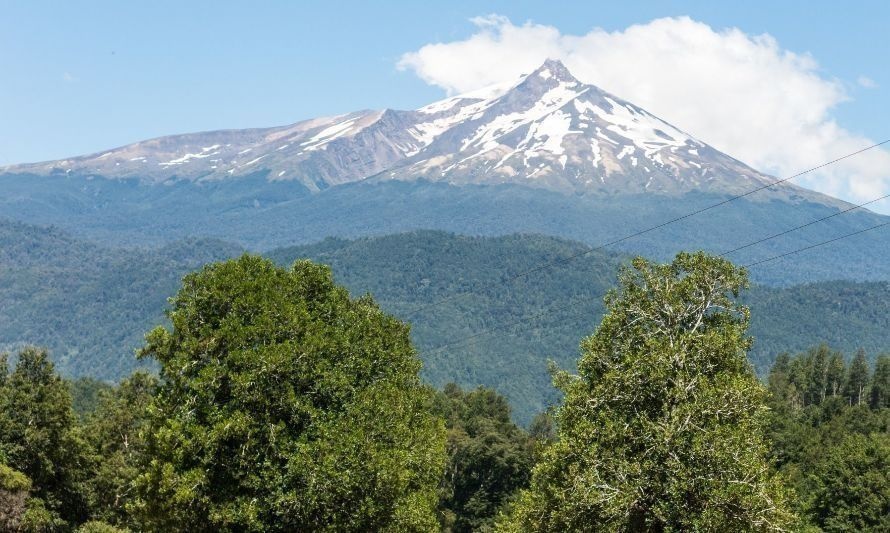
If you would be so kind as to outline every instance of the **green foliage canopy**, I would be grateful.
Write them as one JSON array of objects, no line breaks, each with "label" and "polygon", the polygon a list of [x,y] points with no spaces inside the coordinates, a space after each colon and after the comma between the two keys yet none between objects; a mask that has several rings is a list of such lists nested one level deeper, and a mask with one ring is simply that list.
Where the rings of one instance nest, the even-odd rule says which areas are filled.
[{"label": "green foliage canopy", "polygon": [[286,270],[267,260],[246,255],[238,259],[210,265],[185,278],[169,314],[172,332],[160,327],[149,334],[142,355],[160,362],[161,385],[152,411],[148,441],[148,461],[136,482],[139,497],[133,507],[142,528],[151,530],[340,531],[428,531],[435,528],[436,489],[444,463],[444,426],[430,411],[431,396],[419,379],[420,362],[410,342],[408,327],[382,312],[369,296],[351,300],[346,290],[334,284],[329,268],[303,261]]},{"label": "green foliage canopy", "polygon": [[493,390],[481,387],[466,392],[454,384],[449,384],[437,395],[434,410],[446,420],[448,461],[440,489],[440,520],[443,531],[463,532],[478,531],[491,527],[498,512],[516,491],[528,485],[534,460],[534,441],[529,434],[512,422],[508,400]]},{"label": "green foliage canopy", "polygon": [[679,254],[671,264],[656,265],[639,258],[620,274],[619,289],[606,296],[607,313],[596,333],[582,341],[578,376],[557,372],[556,382],[565,392],[565,400],[557,411],[558,438],[535,468],[531,485],[502,526],[511,531],[687,531],[723,530],[758,531],[785,529],[794,519],[787,509],[785,489],[770,472],[763,435],[764,391],[746,362],[748,310],[732,300],[747,283],[746,273],[724,260],[700,254]]},{"label": "green foliage canopy", "polygon": [[87,448],[77,428],[68,386],[56,373],[46,351],[27,347],[18,354],[15,370],[9,375],[4,355],[0,367],[0,462],[26,476],[32,486],[26,516],[22,519],[35,527],[60,528],[81,522],[86,516],[88,506],[81,487],[88,468]]},{"label": "green foliage canopy", "polygon": [[126,506],[133,501],[133,483],[139,473],[139,464],[146,462],[146,433],[148,429],[148,409],[154,397],[158,385],[157,377],[138,371],[114,388],[101,389],[95,409],[87,413],[83,424],[85,437],[90,446],[93,459],[90,475],[85,485],[91,511],[91,518],[120,526],[131,525]]},{"label": "green foliage canopy", "polygon": [[[773,462],[796,491],[795,509],[810,526],[826,531],[887,531],[890,526],[890,409],[879,405],[869,406],[867,399],[871,390],[878,386],[877,373],[871,374],[862,350],[858,351],[845,373],[846,379],[842,392],[827,386],[830,364],[837,354],[823,345],[793,356],[783,354],[779,356],[769,376],[770,404],[770,421],[768,433]],[[878,367],[888,356],[878,356]],[[842,368],[846,366],[841,358]]]}]

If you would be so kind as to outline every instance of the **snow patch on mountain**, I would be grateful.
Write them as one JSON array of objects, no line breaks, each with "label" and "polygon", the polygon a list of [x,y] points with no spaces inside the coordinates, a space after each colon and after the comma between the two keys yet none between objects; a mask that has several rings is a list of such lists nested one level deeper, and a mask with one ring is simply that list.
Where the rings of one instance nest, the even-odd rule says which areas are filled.
[{"label": "snow patch on mountain", "polygon": [[585,92],[586,88],[579,91],[572,89],[578,84],[568,84],[560,83],[558,86],[548,91],[529,109],[498,116],[486,124],[479,127],[473,135],[463,140],[461,152],[471,147],[480,147],[483,152],[495,148],[498,144],[497,140],[501,137],[514,131],[522,126],[528,125],[541,120]]},{"label": "snow patch on mountain", "polygon": [[335,124],[324,129],[300,145],[306,150],[315,150],[324,148],[330,142],[349,133],[352,129],[357,119],[354,118]]}]

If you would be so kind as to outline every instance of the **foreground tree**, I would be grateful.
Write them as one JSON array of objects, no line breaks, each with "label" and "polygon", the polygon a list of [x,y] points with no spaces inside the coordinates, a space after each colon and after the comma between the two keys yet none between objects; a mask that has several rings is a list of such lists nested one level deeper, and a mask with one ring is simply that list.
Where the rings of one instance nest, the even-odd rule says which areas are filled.
[{"label": "foreground tree", "polygon": [[143,372],[137,372],[114,388],[104,388],[99,391],[94,410],[87,413],[84,428],[85,437],[90,446],[93,458],[90,476],[85,485],[91,512],[91,518],[124,527],[130,523],[125,507],[133,500],[133,482],[139,473],[139,464],[145,462],[144,457],[148,407],[151,403],[157,387],[157,378]]},{"label": "foreground tree", "polygon": [[890,433],[877,433],[869,435],[848,434],[839,445],[830,448],[823,459],[816,465],[810,475],[810,483],[814,486],[811,512],[817,525],[825,531],[890,531]]},{"label": "foreground tree", "polygon": [[435,411],[446,420],[448,461],[440,489],[440,521],[443,531],[460,532],[478,531],[490,528],[499,510],[517,490],[528,485],[533,463],[534,439],[511,421],[509,405],[506,398],[493,390],[481,387],[466,392],[451,382],[437,396]]},{"label": "foreground tree", "polygon": [[565,393],[565,400],[556,413],[558,436],[535,468],[530,489],[524,492],[512,513],[501,522],[502,529],[518,531],[749,531],[783,530],[794,520],[787,508],[785,489],[770,472],[763,435],[764,391],[746,362],[748,310],[732,300],[747,283],[746,273],[724,260],[700,254],[679,254],[671,264],[656,265],[639,258],[620,274],[620,289],[606,296],[608,312],[596,333],[582,342],[578,377],[557,372],[556,383]]},{"label": "foreground tree", "polygon": [[81,485],[87,474],[87,458],[86,447],[79,435],[68,386],[56,373],[46,351],[35,348],[26,348],[19,353],[15,370],[9,375],[4,356],[0,367],[0,462],[28,478],[30,489],[26,512],[22,519],[29,527],[44,530],[65,529],[84,520],[87,514],[87,506]]},{"label": "foreground tree", "polygon": [[161,385],[152,411],[144,472],[137,479],[138,499],[131,507],[143,530],[310,531],[430,531],[436,527],[436,490],[444,465],[444,428],[441,420],[430,415],[430,394],[417,377],[421,364],[410,342],[408,327],[382,312],[369,296],[351,300],[346,290],[334,284],[329,269],[303,260],[287,270],[259,257],[245,256],[213,265],[186,277],[169,313],[173,331],[158,328],[149,334],[142,355],[160,362]]}]

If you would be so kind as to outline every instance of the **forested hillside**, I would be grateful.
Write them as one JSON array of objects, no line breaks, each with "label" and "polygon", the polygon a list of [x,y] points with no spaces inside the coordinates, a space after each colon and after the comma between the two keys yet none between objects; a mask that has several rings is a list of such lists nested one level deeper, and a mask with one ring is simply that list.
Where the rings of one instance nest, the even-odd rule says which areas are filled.
[{"label": "forested hillside", "polygon": [[[603,315],[602,297],[614,284],[617,267],[629,257],[595,251],[567,262],[559,260],[577,256],[590,248],[579,243],[540,236],[514,236],[491,238],[462,237],[438,232],[417,232],[406,234],[349,241],[330,239],[316,245],[275,250],[270,255],[282,264],[303,256],[331,265],[338,280],[356,293],[371,292],[385,308],[411,323],[414,337],[425,359],[425,376],[438,386],[452,380],[467,385],[483,384],[494,387],[512,399],[518,419],[526,421],[555,397],[546,370],[548,358],[571,370],[577,358],[577,340],[591,333]],[[785,351],[800,351],[821,341],[850,353],[863,346],[871,355],[890,348],[890,283],[825,282],[781,288],[755,286],[742,296],[752,311],[750,335],[756,340],[748,356],[763,376],[778,353]],[[516,276],[548,263],[559,263],[526,276]]]},{"label": "forested hillside", "polygon": [[[838,213],[838,208],[805,201],[786,203],[754,195],[727,203],[727,195],[697,192],[671,196],[646,194],[600,195],[574,195],[507,184],[456,186],[425,181],[407,182],[354,183],[328,188],[313,195],[297,182],[267,180],[266,172],[231,180],[210,180],[193,185],[181,181],[147,188],[132,180],[108,180],[82,176],[48,177],[0,173],[0,212],[4,217],[39,225],[56,225],[76,235],[120,246],[158,246],[189,237],[209,237],[234,242],[252,250],[268,251],[276,247],[309,244],[329,236],[345,238],[386,235],[430,228],[465,235],[492,236],[529,233],[557,236],[596,246],[660,225],[659,229],[615,244],[617,251],[667,260],[680,251],[701,249],[718,254],[748,243]],[[866,280],[890,280],[890,238],[886,231],[870,231],[806,254],[806,260],[767,264],[751,274],[754,282],[780,285],[837,279]],[[732,254],[731,260],[744,264],[868,228],[888,220],[883,216],[859,209]],[[687,215],[708,208],[700,217]]]},{"label": "forested hillside", "polygon": [[167,298],[174,294],[182,276],[207,262],[230,257],[239,253],[241,249],[219,241],[207,240],[183,241],[150,251],[113,249],[75,239],[62,231],[0,221],[0,347],[28,343],[49,347],[62,373],[69,375],[85,375],[108,379],[117,379],[130,373],[136,365],[132,350],[140,345],[145,331],[162,321]]},{"label": "forested hillside", "polygon": [[[412,335],[424,361],[423,375],[437,386],[453,381],[465,386],[489,385],[510,397],[517,420],[525,422],[556,398],[545,365],[549,358],[570,369],[577,358],[578,339],[591,333],[603,314],[602,297],[614,283],[616,269],[627,257],[598,251],[525,277],[515,277],[539,265],[582,254],[589,248],[580,243],[542,236],[468,237],[425,231],[351,241],[331,238],[313,245],[274,250],[267,255],[282,265],[306,257],[331,265],[336,280],[358,295],[369,291],[385,310],[412,324]],[[32,343],[48,346],[64,375],[119,379],[138,365],[133,353],[150,327],[162,322],[166,299],[175,292],[183,275],[208,261],[239,254],[240,248],[216,240],[186,241],[153,250],[123,251],[80,241],[60,231],[6,222],[0,225],[0,347]],[[849,353],[862,346],[870,355],[890,348],[890,283],[825,282],[784,288],[753,287],[743,298],[752,308],[751,335],[756,339],[750,356],[761,375],[781,351],[800,351],[821,341]]]}]

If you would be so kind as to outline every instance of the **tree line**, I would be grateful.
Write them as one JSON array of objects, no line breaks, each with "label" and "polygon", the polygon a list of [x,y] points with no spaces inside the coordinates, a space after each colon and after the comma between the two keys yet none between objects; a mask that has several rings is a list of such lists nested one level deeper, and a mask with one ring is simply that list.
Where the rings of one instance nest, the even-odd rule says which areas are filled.
[{"label": "tree line", "polygon": [[798,355],[781,354],[773,366],[768,379],[770,416],[767,434],[770,441],[772,462],[796,493],[795,511],[808,519],[808,523],[827,531],[884,531],[890,529],[890,355],[878,355],[872,369],[861,349],[849,360],[842,354],[822,344]]},{"label": "tree line", "polygon": [[668,265],[638,259],[620,271],[618,286],[606,296],[604,320],[592,335],[582,340],[577,372],[551,368],[563,400],[524,428],[513,423],[507,399],[488,387],[466,390],[452,383],[437,391],[420,381],[420,360],[409,338],[409,326],[384,313],[369,295],[354,298],[334,282],[329,268],[305,260],[285,269],[255,255],[213,264],[186,276],[168,314],[171,326],[150,331],[138,356],[158,363],[158,375],[138,372],[114,386],[91,380],[65,381],[57,374],[45,350],[28,347],[0,365],[0,530],[11,531],[648,531],[711,530],[774,531],[883,531],[890,527],[890,355],[878,356],[873,367],[861,350],[850,360],[822,345],[802,354],[779,356],[764,386],[747,362],[749,310],[736,299],[747,286],[747,273],[724,260],[699,253],[679,255]]}]

